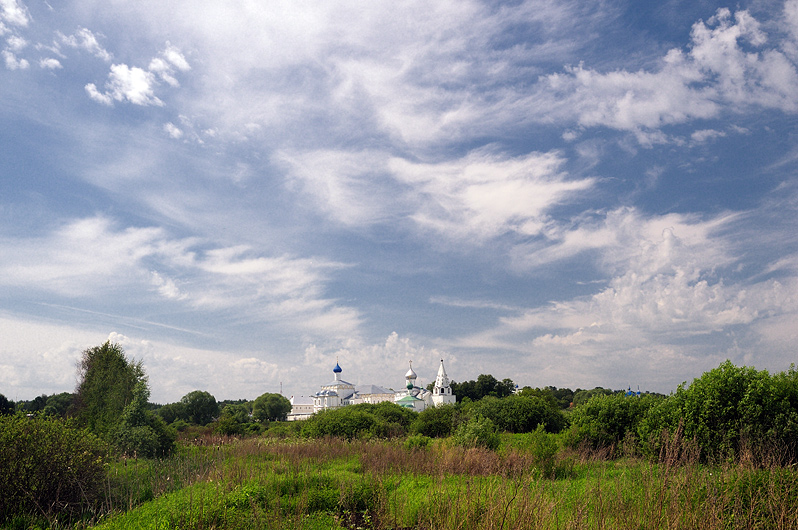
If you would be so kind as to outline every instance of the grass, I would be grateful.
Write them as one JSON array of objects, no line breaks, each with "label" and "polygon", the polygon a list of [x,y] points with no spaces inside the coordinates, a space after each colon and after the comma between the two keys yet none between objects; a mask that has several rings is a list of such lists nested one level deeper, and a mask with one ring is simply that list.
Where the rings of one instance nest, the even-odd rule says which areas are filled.
[{"label": "grass", "polygon": [[203,438],[183,446],[171,459],[118,462],[109,471],[107,498],[102,517],[95,517],[93,529],[272,529],[276,528],[317,529],[362,528],[389,529],[597,529],[798,529],[798,472],[791,466],[756,467],[746,462],[709,467],[688,459],[664,458],[659,464],[633,457],[610,461],[597,454],[560,449],[555,434],[504,435],[500,451],[456,448],[445,440],[436,440],[424,447],[409,448],[401,441],[324,440]]}]

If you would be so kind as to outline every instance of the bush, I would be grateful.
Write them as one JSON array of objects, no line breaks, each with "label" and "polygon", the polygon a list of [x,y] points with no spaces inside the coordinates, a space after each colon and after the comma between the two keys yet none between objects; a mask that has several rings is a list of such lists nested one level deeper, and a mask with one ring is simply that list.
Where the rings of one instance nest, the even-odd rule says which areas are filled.
[{"label": "bush", "polygon": [[495,425],[490,419],[477,415],[464,424],[459,426],[452,437],[453,444],[467,448],[482,447],[494,450],[498,448],[500,443],[500,436],[497,434]]},{"label": "bush", "polygon": [[72,424],[59,418],[45,417],[2,416],[0,420],[0,522],[5,521],[11,516],[35,513],[49,517],[61,513],[72,515],[83,509],[95,508],[100,499],[105,472],[104,461],[107,455],[106,446],[97,437],[87,431],[74,428]]},{"label": "bush", "polygon": [[330,436],[344,438],[349,440],[366,435],[377,425],[378,421],[375,416],[360,409],[360,404],[336,409],[320,411],[303,422],[302,432],[304,436],[315,438]]},{"label": "bush", "polygon": [[657,404],[662,399],[650,395],[636,396],[626,396],[622,394],[608,395],[596,394],[584,404],[575,408],[571,416],[571,426],[566,435],[566,445],[573,447],[585,445],[592,449],[599,449],[617,447],[626,439],[627,435],[635,435],[639,424],[643,419],[650,408]]},{"label": "bush", "polygon": [[410,431],[414,433],[430,437],[445,437],[450,435],[453,431],[455,418],[457,411],[457,407],[452,404],[427,408],[418,414],[410,427]]},{"label": "bush", "polygon": [[788,372],[772,376],[766,371],[759,371],[749,367],[737,367],[727,360],[717,368],[703,374],[686,387],[683,383],[667,401],[652,409],[641,423],[638,430],[646,451],[653,455],[658,453],[667,437],[662,436],[663,430],[673,434],[682,426],[684,439],[695,441],[699,445],[702,461],[720,461],[738,458],[743,450],[758,453],[771,453],[776,446],[786,461],[797,456],[795,442],[798,436],[798,375],[793,365]]},{"label": "bush", "polygon": [[547,432],[557,433],[565,427],[566,423],[565,416],[556,405],[545,399],[537,396],[521,396],[515,395],[500,399],[487,397],[471,405],[471,414],[481,415],[491,420],[501,432],[522,433],[534,432],[540,424],[544,425]]},{"label": "bush", "polygon": [[419,434],[415,434],[407,438],[404,443],[405,448],[409,450],[415,450],[426,449],[432,441],[432,438]]}]

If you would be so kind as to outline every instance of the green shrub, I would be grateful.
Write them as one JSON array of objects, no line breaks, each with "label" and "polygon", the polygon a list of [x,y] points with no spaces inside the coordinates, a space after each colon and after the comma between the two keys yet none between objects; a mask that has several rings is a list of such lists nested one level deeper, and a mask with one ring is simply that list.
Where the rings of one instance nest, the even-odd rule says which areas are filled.
[{"label": "green shrub", "polygon": [[303,422],[302,434],[307,437],[318,438],[329,436],[344,438],[349,440],[369,434],[379,421],[374,416],[360,409],[360,404],[336,409],[320,411]]},{"label": "green shrub", "polygon": [[416,434],[407,438],[404,443],[404,447],[409,450],[415,450],[426,449],[432,441],[432,438],[420,434]]},{"label": "green shrub", "polygon": [[583,405],[576,407],[571,414],[571,426],[566,435],[566,444],[572,447],[585,445],[593,449],[617,447],[629,436],[636,434],[638,426],[645,416],[648,410],[657,404],[662,399],[650,395],[636,396],[626,396],[622,394],[607,395],[596,394]]},{"label": "green shrub", "polygon": [[449,404],[440,406],[427,408],[417,415],[410,427],[411,432],[431,437],[445,437],[450,435],[453,431],[455,418],[457,414],[457,405]]},{"label": "green shrub", "polygon": [[667,437],[662,436],[663,430],[673,434],[681,429],[683,438],[698,443],[702,459],[706,461],[722,461],[739,457],[742,451],[751,451],[758,454],[773,452],[775,447],[785,461],[797,457],[795,442],[798,438],[798,374],[793,365],[788,372],[772,376],[766,371],[759,371],[749,367],[737,367],[727,360],[717,368],[703,374],[688,386],[680,385],[676,393],[650,411],[640,425],[638,431],[647,453],[657,455]]},{"label": "green shrub", "polygon": [[514,395],[500,399],[492,397],[486,397],[470,406],[471,414],[481,415],[491,420],[501,432],[526,433],[535,431],[539,424],[543,424],[547,432],[557,433],[564,428],[566,424],[565,416],[557,406],[546,399],[536,396],[524,396]]},{"label": "green shrub", "polygon": [[60,514],[72,515],[83,509],[95,508],[102,494],[102,487],[105,474],[104,460],[106,456],[106,447],[98,438],[87,431],[75,428],[69,423],[59,418],[45,417],[2,416],[0,420],[0,522],[8,520],[11,516],[35,513],[47,517]]},{"label": "green shrub", "polygon": [[498,448],[501,440],[499,435],[497,434],[495,424],[489,419],[478,415],[473,417],[466,423],[460,425],[452,436],[452,440],[455,445],[468,448],[478,447],[482,447],[494,450]]}]

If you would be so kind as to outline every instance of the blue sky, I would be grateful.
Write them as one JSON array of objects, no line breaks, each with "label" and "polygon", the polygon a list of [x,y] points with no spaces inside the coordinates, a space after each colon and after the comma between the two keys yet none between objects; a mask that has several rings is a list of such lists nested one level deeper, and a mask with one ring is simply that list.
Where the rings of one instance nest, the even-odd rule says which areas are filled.
[{"label": "blue sky", "polygon": [[194,389],[208,390],[219,399],[253,398],[265,392],[305,395],[316,391],[338,359],[348,381],[398,387],[410,359],[422,382],[433,381],[441,357],[456,382],[487,373],[525,385],[627,388],[667,392],[725,360],[780,372],[796,361],[798,331],[798,1],[700,2],[585,1],[286,2],[251,3],[0,0],[0,392],[13,400],[72,390],[80,351],[111,339],[145,365],[155,402],[172,402]]}]

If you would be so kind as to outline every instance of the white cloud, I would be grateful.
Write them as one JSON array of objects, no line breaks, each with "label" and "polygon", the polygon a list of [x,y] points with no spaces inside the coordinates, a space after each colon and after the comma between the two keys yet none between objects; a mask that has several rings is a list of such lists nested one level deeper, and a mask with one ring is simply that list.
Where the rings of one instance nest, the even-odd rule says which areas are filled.
[{"label": "white cloud", "polygon": [[696,144],[700,144],[712,140],[726,136],[725,132],[709,129],[704,129],[696,131],[691,134],[691,140]]},{"label": "white cloud", "polygon": [[115,101],[123,102],[127,101],[135,105],[148,106],[164,106],[164,102],[155,95],[155,89],[158,85],[158,77],[172,87],[179,87],[179,82],[174,76],[174,67],[183,72],[191,68],[179,50],[167,42],[167,47],[162,53],[163,59],[159,58],[152,59],[147,70],[135,66],[131,67],[125,64],[113,64],[105,84],[105,92],[100,92],[94,83],[87,84],[85,88],[90,98],[102,104],[111,105]]},{"label": "white cloud", "polygon": [[560,168],[565,161],[558,152],[535,153],[513,158],[480,149],[456,161],[430,164],[416,163],[394,157],[390,162],[390,168],[398,180],[412,187],[419,205],[412,218],[420,225],[456,239],[474,238],[482,240],[499,236],[509,232],[527,236],[540,234],[547,222],[546,212],[556,205],[571,200],[594,185],[594,179],[568,180]]},{"label": "white cloud", "polygon": [[112,54],[105,49],[99,42],[96,35],[87,28],[79,27],[74,34],[69,36],[59,33],[60,41],[64,44],[72,48],[81,49],[90,53],[101,60],[108,62],[112,60]]},{"label": "white cloud", "polygon": [[164,130],[171,138],[175,139],[179,139],[183,137],[183,131],[173,124],[174,123],[169,122],[164,125]]},{"label": "white cloud", "polygon": [[281,322],[284,327],[311,333],[327,333],[333,336],[357,333],[361,318],[357,311],[324,296],[328,273],[340,269],[343,265],[319,259],[257,256],[249,247],[242,246],[199,251],[194,248],[196,240],[172,239],[160,228],[128,228],[120,231],[106,218],[98,217],[78,220],[63,226],[48,236],[40,239],[0,240],[6,252],[0,259],[0,284],[86,300],[117,292],[126,292],[129,299],[150,299],[148,294],[154,290],[163,298],[198,311],[234,313],[240,321]]},{"label": "white cloud", "polygon": [[162,106],[163,102],[155,96],[153,91],[155,79],[152,73],[137,67],[129,67],[123,64],[113,64],[110,69],[109,78],[106,84],[107,94],[112,98],[120,102],[126,100],[134,104],[144,106],[149,105]]},{"label": "white cloud", "polygon": [[179,82],[174,76],[174,68],[184,72],[190,70],[190,66],[179,49],[167,43],[167,47],[161,54],[162,58],[158,57],[152,59],[147,70],[156,74],[168,84],[173,87],[179,87]]},{"label": "white cloud", "polygon": [[6,30],[5,24],[19,27],[27,27],[30,20],[30,17],[26,6],[20,3],[16,0],[0,0],[0,35],[3,35]]},{"label": "white cloud", "polygon": [[709,21],[694,23],[688,54],[674,48],[663,58],[659,70],[631,72],[621,70],[604,74],[581,65],[566,69],[565,73],[545,76],[535,97],[549,110],[542,115],[562,119],[575,119],[583,127],[605,126],[637,133],[641,143],[649,145],[666,141],[667,137],[655,131],[663,126],[716,116],[725,109],[736,111],[748,107],[776,108],[788,112],[798,111],[798,74],[794,65],[780,52],[774,49],[763,49],[757,52],[744,49],[743,43],[758,50],[766,44],[767,38],[757,21],[746,11],[738,11],[733,17],[729,9],[720,9]]},{"label": "white cloud", "polygon": [[378,152],[346,152],[322,151],[307,153],[280,152],[276,160],[286,165],[291,179],[299,183],[300,189],[314,198],[321,210],[345,225],[368,224],[401,217],[412,219],[422,230],[436,232],[452,240],[480,242],[509,233],[526,236],[539,234],[547,222],[546,212],[554,206],[573,200],[596,184],[594,179],[571,180],[562,170],[565,160],[559,152],[535,153],[514,157],[481,148],[453,161],[430,163],[412,161]]},{"label": "white cloud", "polygon": [[5,63],[6,68],[10,70],[23,70],[29,68],[29,62],[25,59],[19,59],[15,54],[8,50],[3,50],[2,53]]},{"label": "white cloud", "polygon": [[39,61],[39,68],[52,70],[64,68],[63,67],[58,59],[52,58],[44,58]]}]

